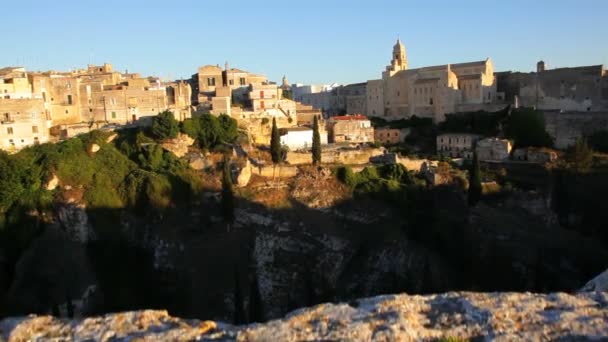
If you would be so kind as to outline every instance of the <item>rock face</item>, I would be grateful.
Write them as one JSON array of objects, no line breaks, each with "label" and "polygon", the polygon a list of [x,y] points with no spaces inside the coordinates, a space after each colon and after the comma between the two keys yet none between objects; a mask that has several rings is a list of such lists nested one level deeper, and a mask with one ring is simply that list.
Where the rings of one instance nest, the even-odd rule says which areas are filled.
[{"label": "rock face", "polygon": [[608,291],[608,270],[607,270],[602,273],[587,283],[587,284],[580,290],[584,292],[589,291]]},{"label": "rock face", "polygon": [[0,330],[2,338],[13,341],[40,340],[93,340],[98,341],[121,340],[180,341],[200,340],[211,341],[431,341],[443,338],[480,339],[499,341],[532,340],[575,340],[602,339],[608,337],[608,295],[597,292],[572,295],[561,293],[549,294],[511,293],[450,293],[426,296],[390,295],[337,304],[324,304],[295,311],[281,319],[261,324],[237,326],[209,321],[188,320],[170,317],[166,311],[142,311],[112,314],[100,317],[69,321],[46,316],[39,317],[9,318],[0,322]]},{"label": "rock face", "polygon": [[173,139],[169,139],[162,144],[162,148],[166,150],[171,152],[180,158],[184,156],[188,153],[188,148],[193,145],[194,139],[185,134],[179,133],[177,137]]}]

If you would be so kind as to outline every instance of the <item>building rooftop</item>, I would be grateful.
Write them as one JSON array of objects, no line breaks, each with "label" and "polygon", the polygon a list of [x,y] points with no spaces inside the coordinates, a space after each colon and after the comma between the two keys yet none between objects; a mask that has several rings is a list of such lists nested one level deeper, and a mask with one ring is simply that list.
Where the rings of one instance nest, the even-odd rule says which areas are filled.
[{"label": "building rooftop", "polygon": [[334,120],[346,121],[353,120],[369,120],[367,116],[358,114],[356,115],[351,115],[335,116],[330,119]]}]

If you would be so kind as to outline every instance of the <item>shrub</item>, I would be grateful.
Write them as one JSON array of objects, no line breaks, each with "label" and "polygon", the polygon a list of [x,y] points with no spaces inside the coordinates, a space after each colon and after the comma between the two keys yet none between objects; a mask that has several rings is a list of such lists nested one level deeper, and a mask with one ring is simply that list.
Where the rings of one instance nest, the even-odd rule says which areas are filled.
[{"label": "shrub", "polygon": [[542,112],[526,108],[520,108],[522,109],[513,110],[506,122],[505,129],[505,136],[510,139],[514,140],[516,148],[529,146],[542,147],[549,147],[553,145],[552,137],[546,132],[544,116]]},{"label": "shrub", "polygon": [[353,172],[352,168],[348,166],[346,166],[338,168],[336,173],[338,180],[350,187],[352,189],[354,189],[358,183],[358,179],[356,174]]},{"label": "shrub", "polygon": [[208,114],[204,114],[196,118],[185,120],[182,124],[182,132],[197,140],[199,147],[207,149],[213,148],[219,144],[224,143],[233,143],[238,137],[238,128],[236,120],[232,119],[230,116],[223,114],[218,117]]},{"label": "shrub", "polygon": [[172,112],[167,110],[161,113],[154,117],[151,129],[152,134],[158,139],[163,140],[176,137],[179,130],[179,125]]}]

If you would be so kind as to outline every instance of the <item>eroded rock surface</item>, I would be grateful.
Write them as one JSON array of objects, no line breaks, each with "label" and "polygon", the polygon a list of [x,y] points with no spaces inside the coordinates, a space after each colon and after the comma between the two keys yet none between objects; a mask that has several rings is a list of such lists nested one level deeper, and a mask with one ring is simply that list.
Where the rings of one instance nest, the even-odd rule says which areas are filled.
[{"label": "eroded rock surface", "polygon": [[119,340],[180,341],[194,340],[226,341],[431,341],[446,337],[503,341],[526,340],[576,340],[603,339],[608,337],[608,294],[599,292],[571,295],[563,293],[547,294],[513,293],[450,293],[426,296],[388,295],[339,304],[324,304],[294,311],[282,319],[260,324],[240,326],[208,321],[188,320],[170,317],[166,311],[145,311],[111,314],[105,316],[72,321],[55,319],[47,316],[4,319],[0,324],[2,337],[11,341],[81,340],[114,341]]}]

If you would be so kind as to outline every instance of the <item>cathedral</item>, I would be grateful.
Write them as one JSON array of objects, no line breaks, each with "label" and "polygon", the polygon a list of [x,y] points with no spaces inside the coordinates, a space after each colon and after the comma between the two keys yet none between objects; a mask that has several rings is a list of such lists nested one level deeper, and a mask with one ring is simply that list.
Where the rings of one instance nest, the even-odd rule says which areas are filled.
[{"label": "cathedral", "polygon": [[376,116],[391,120],[411,117],[415,115],[419,117],[432,118],[436,123],[444,120],[445,114],[489,109],[496,100],[496,84],[492,62],[489,58],[484,61],[433,66],[414,69],[409,69],[405,46],[398,38],[393,50],[391,63],[382,74],[382,79],[368,81],[366,88],[367,115]]}]

